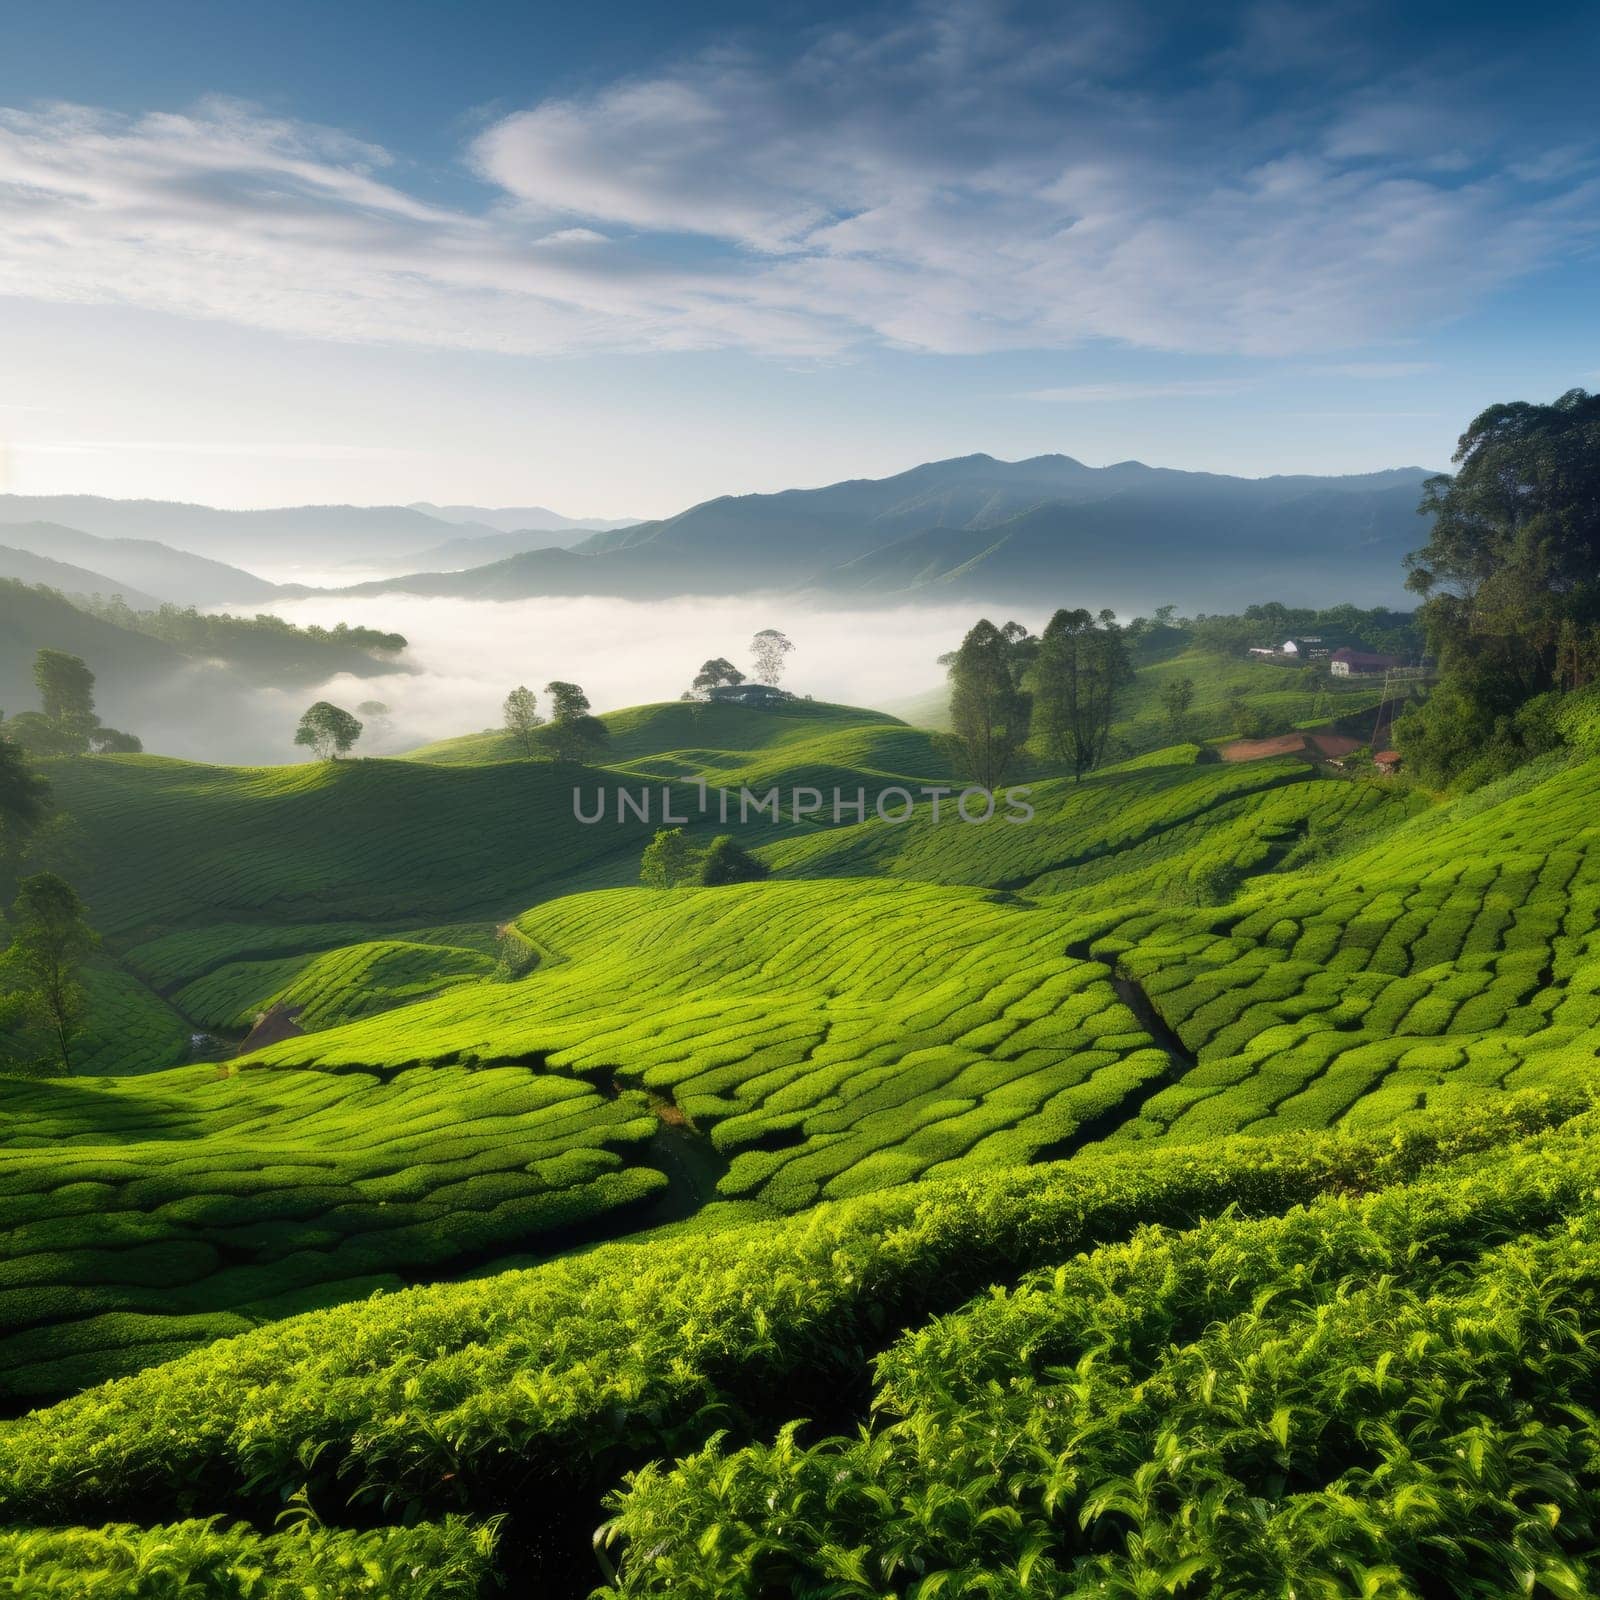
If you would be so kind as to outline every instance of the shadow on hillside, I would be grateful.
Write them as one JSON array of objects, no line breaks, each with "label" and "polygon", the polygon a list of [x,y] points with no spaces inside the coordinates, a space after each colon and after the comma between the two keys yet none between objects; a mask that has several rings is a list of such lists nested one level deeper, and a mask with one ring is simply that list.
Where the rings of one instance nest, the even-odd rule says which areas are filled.
[{"label": "shadow on hillside", "polygon": [[[21,1149],[57,1146],[64,1142],[100,1138],[112,1143],[195,1137],[200,1110],[186,1103],[179,1091],[156,1093],[147,1087],[151,1074],[134,1077],[85,1079],[63,1078],[26,1079],[12,1084],[5,1097],[4,1111],[0,1113],[0,1148]],[[124,1095],[120,1086],[139,1083],[138,1096]]]}]

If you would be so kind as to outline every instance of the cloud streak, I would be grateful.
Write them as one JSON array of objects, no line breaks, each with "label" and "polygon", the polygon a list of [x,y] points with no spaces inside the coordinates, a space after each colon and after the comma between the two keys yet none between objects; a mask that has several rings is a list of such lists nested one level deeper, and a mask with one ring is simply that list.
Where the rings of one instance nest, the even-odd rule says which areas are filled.
[{"label": "cloud streak", "polygon": [[[0,294],[145,307],[312,337],[533,353],[737,348],[786,357],[840,357],[873,345],[946,353],[1069,348],[1094,339],[1165,351],[1273,356],[1322,354],[1404,335],[1452,316],[1594,235],[1600,184],[1585,145],[1516,146],[1484,119],[1430,114],[1451,100],[1447,69],[1369,76],[1355,93],[1317,95],[1317,71],[1348,73],[1346,55],[1322,38],[1314,51],[1261,7],[1203,63],[1174,80],[1160,78],[1160,27],[1124,9],[1085,7],[1029,18],[991,0],[941,0],[866,24],[817,30],[785,49],[723,49],[510,114],[484,128],[460,155],[480,202],[440,206],[408,192],[403,161],[351,136],[214,99],[185,112],[126,117],[72,105],[0,110]],[[1289,72],[1295,93],[1264,94]]]}]

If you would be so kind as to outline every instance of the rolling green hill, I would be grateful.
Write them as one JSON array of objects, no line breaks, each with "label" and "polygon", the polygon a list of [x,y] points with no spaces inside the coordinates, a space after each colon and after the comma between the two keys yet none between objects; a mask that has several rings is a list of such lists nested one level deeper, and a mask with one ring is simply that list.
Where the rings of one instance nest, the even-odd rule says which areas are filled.
[{"label": "rolling green hill", "polygon": [[[741,829],[773,878],[723,888],[642,889],[637,860],[655,822],[576,822],[571,790],[625,784],[693,809],[698,786],[954,787],[938,741],[893,717],[800,701],[775,714],[676,702],[614,714],[602,764],[559,767],[462,740],[408,758],[241,770],[135,756],[57,763],[50,776],[82,833],[80,883],[107,940],[86,1077],[10,1082],[0,1109],[0,1365],[11,1407],[64,1397],[0,1430],[0,1583],[40,1558],[111,1585],[158,1540],[184,1575],[247,1559],[291,1575],[402,1560],[409,1539],[485,1598],[501,1576],[555,1595],[842,1593],[999,1592],[1157,1592],[1176,1570],[1251,1594],[1256,1573],[1312,1592],[1329,1550],[1350,1574],[1385,1559],[1414,1594],[1459,1526],[1494,1529],[1488,1583],[1584,1595],[1600,1386],[1583,1334],[1600,1308],[1593,1191],[1600,987],[1599,757],[1570,748],[1454,800],[1288,760],[1196,765],[1194,743],[1154,750],[1083,780],[1031,774],[1031,821],[967,823],[922,797],[904,822],[809,819]],[[192,1027],[235,1038],[268,1006],[300,1028],[238,1060],[157,1069]],[[302,1489],[323,1525],[309,1545],[255,1532]]]}]

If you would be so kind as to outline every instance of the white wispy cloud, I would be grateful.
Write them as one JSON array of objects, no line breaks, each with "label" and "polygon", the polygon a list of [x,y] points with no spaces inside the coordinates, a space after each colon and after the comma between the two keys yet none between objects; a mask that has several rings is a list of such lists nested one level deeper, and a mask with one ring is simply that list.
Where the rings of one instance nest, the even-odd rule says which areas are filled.
[{"label": "white wispy cloud", "polygon": [[1247,74],[1342,57],[1267,7],[1203,70],[1156,94],[1141,78],[1154,38],[1121,8],[1088,5],[1025,24],[997,0],[935,0],[874,24],[817,31],[783,54],[725,49],[509,114],[480,131],[461,158],[483,187],[478,205],[441,206],[408,192],[404,165],[370,143],[221,100],[135,118],[64,104],[0,111],[0,294],[128,304],[308,336],[528,352],[742,348],[790,357],[835,357],[871,343],[950,353],[1066,347],[1094,338],[1171,351],[1307,356],[1393,339],[1460,312],[1594,232],[1600,196],[1591,166],[1567,149],[1497,157],[1480,118],[1433,112],[1448,96],[1418,73],[1367,82],[1332,111],[1249,111]]}]

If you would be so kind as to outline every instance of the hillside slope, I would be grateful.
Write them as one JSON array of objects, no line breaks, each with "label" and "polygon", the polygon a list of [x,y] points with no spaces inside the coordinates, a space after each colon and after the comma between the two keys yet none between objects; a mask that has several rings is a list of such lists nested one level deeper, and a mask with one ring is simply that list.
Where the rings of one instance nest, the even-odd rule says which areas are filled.
[{"label": "hillside slope", "polygon": [[235,566],[147,539],[99,537],[59,523],[44,521],[0,522],[0,543],[55,560],[76,563],[112,579],[112,587],[101,586],[98,591],[107,596],[119,592],[134,609],[146,609],[135,596],[141,594],[157,597],[159,602],[206,607],[266,601],[278,592],[277,586]]}]

